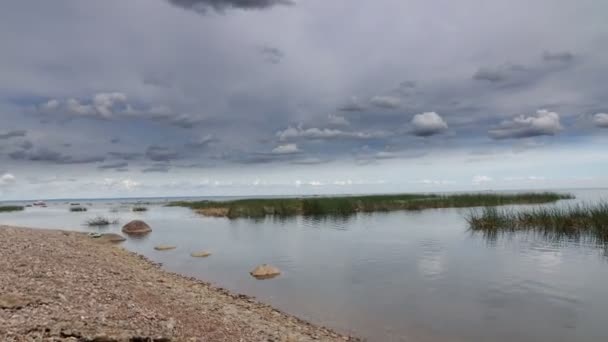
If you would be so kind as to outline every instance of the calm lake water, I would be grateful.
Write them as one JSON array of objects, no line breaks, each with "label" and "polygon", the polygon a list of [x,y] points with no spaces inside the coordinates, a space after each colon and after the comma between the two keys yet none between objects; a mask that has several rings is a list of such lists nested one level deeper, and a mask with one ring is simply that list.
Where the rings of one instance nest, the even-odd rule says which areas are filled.
[{"label": "calm lake water", "polygon": [[[317,219],[298,217],[287,219],[267,218],[262,220],[210,218],[196,215],[188,209],[149,205],[149,212],[135,213],[130,211],[132,204],[102,200],[90,201],[89,212],[71,214],[65,202],[50,202],[48,208],[28,208],[23,212],[0,214],[0,224],[85,231],[99,231],[82,225],[86,220],[99,214],[120,220],[123,224],[132,219],[144,219],[154,230],[144,239],[128,239],[123,246],[164,264],[168,270],[199,278],[232,290],[254,296],[285,311],[314,322],[375,341],[608,341],[608,255],[602,247],[589,242],[568,240],[552,241],[532,233],[521,233],[501,236],[491,239],[469,232],[463,216],[471,209],[447,209],[367,214],[361,214],[345,219]],[[284,272],[279,278],[262,281],[254,280],[247,272],[263,262],[273,264]],[[578,197],[574,200],[560,201],[556,206],[583,201],[591,203],[608,197],[608,190],[567,190]],[[192,258],[189,253],[200,250],[210,250],[214,255],[205,259]],[[175,251],[157,252],[152,248],[159,244],[173,244],[179,246]],[[100,229],[105,232],[119,232],[121,225]]]}]

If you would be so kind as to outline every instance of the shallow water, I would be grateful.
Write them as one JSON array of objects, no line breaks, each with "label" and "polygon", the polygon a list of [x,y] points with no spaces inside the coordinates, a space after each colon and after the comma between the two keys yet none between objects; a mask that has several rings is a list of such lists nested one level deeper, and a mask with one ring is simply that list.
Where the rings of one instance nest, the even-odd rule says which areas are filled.
[{"label": "shallow water", "polygon": [[[469,232],[463,216],[470,209],[445,209],[356,215],[349,218],[316,219],[299,217],[288,219],[267,218],[262,220],[210,218],[195,215],[188,209],[149,205],[150,211],[142,213],[129,212],[132,205],[107,200],[91,202],[88,213],[70,213],[65,202],[50,202],[48,208],[27,208],[25,212],[0,213],[0,224],[93,231],[97,230],[82,225],[86,220],[98,214],[119,218],[122,223],[139,217],[149,223],[154,231],[145,238],[127,240],[123,246],[164,264],[166,269],[203,279],[235,291],[251,295],[302,318],[376,341],[608,341],[608,331],[604,325],[608,312],[608,259],[603,248],[590,242],[570,240],[551,240],[533,233],[519,233],[489,238]],[[260,263],[272,263],[284,272],[280,277],[262,282],[254,279],[247,273]],[[577,200],[562,201],[556,205],[581,201],[591,202],[608,197],[608,190],[577,190]],[[209,250],[214,254],[206,259],[190,258],[190,252]],[[161,252],[152,249],[157,244],[173,244],[179,246],[176,250]],[[109,232],[120,232],[118,224],[101,230]]]}]

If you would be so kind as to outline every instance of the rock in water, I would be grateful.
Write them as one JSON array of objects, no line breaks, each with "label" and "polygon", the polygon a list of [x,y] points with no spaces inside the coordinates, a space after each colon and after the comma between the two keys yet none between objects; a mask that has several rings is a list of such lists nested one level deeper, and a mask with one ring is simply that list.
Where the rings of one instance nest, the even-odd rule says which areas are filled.
[{"label": "rock in water", "polygon": [[152,231],[152,230],[149,225],[144,222],[140,220],[133,220],[122,227],[122,232],[126,233],[124,234],[141,235],[146,234]]},{"label": "rock in water", "polygon": [[168,245],[160,245],[153,248],[158,251],[164,251],[171,250],[176,248],[176,246]]},{"label": "rock in water", "polygon": [[273,278],[281,274],[280,270],[277,268],[273,266],[265,264],[264,264],[257,267],[252,271],[250,273],[252,276],[258,279],[268,279]]},{"label": "rock in water", "polygon": [[115,243],[122,242],[126,240],[126,238],[118,234],[111,233],[108,233],[104,234],[100,234],[100,235],[97,239],[98,241],[103,242]]},{"label": "rock in water", "polygon": [[210,252],[202,251],[201,252],[197,252],[191,253],[192,258],[193,257],[204,258],[210,256],[211,254]]}]

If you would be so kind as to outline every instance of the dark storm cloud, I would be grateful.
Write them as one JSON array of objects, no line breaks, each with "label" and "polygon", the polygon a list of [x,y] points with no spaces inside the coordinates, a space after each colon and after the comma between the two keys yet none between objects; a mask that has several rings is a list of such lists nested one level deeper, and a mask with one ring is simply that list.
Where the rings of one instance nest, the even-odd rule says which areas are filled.
[{"label": "dark storm cloud", "polygon": [[151,145],[153,146],[148,147],[146,151],[146,157],[151,160],[156,161],[168,161],[173,160],[178,158],[179,156],[178,152],[170,148],[156,145]]},{"label": "dark storm cloud", "polygon": [[125,169],[129,164],[126,162],[118,162],[114,163],[106,164],[98,166],[98,169],[102,170],[111,169]]},{"label": "dark storm cloud", "polygon": [[205,13],[210,9],[220,12],[230,8],[241,9],[263,9],[272,7],[278,5],[292,5],[295,3],[290,0],[167,0],[172,4],[176,6],[195,11],[199,13]]},{"label": "dark storm cloud", "polygon": [[58,164],[86,164],[91,163],[102,162],[106,159],[102,156],[78,156],[76,157],[68,155],[43,147],[30,150],[24,150],[14,151],[8,155],[14,160],[24,160],[40,162],[48,162]]},{"label": "dark storm cloud", "polygon": [[25,130],[15,130],[13,131],[6,132],[4,133],[0,133],[0,139],[8,139],[16,137],[23,137],[27,135],[27,131]]}]

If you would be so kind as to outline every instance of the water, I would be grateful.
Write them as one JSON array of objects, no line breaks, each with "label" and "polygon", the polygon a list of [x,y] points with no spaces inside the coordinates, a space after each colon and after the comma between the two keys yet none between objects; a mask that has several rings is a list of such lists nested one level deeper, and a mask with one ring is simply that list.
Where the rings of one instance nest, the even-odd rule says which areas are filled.
[{"label": "water", "polygon": [[[346,219],[314,219],[299,217],[287,219],[266,218],[262,220],[210,218],[198,216],[186,208],[170,208],[152,204],[146,213],[129,212],[131,205],[109,200],[93,201],[87,213],[70,213],[65,202],[51,202],[48,208],[29,208],[24,212],[0,213],[0,223],[34,227],[97,231],[81,224],[97,214],[119,218],[123,224],[132,219],[144,219],[155,230],[143,239],[128,239],[123,246],[164,264],[166,269],[202,279],[237,292],[252,295],[285,311],[314,322],[376,341],[608,341],[608,332],[604,324],[608,315],[608,257],[601,246],[574,240],[548,240],[533,233],[519,233],[490,239],[468,231],[463,216],[469,209],[446,209],[405,212],[362,214]],[[279,278],[263,281],[254,280],[248,272],[260,263],[272,263],[284,272]],[[581,201],[591,202],[608,197],[608,190],[575,190],[576,200],[562,201],[556,205]],[[158,252],[152,248],[159,244],[173,244],[179,246],[175,251]],[[189,257],[190,252],[209,250],[213,256],[203,259]],[[112,226],[101,231],[120,232],[120,226]]]}]

